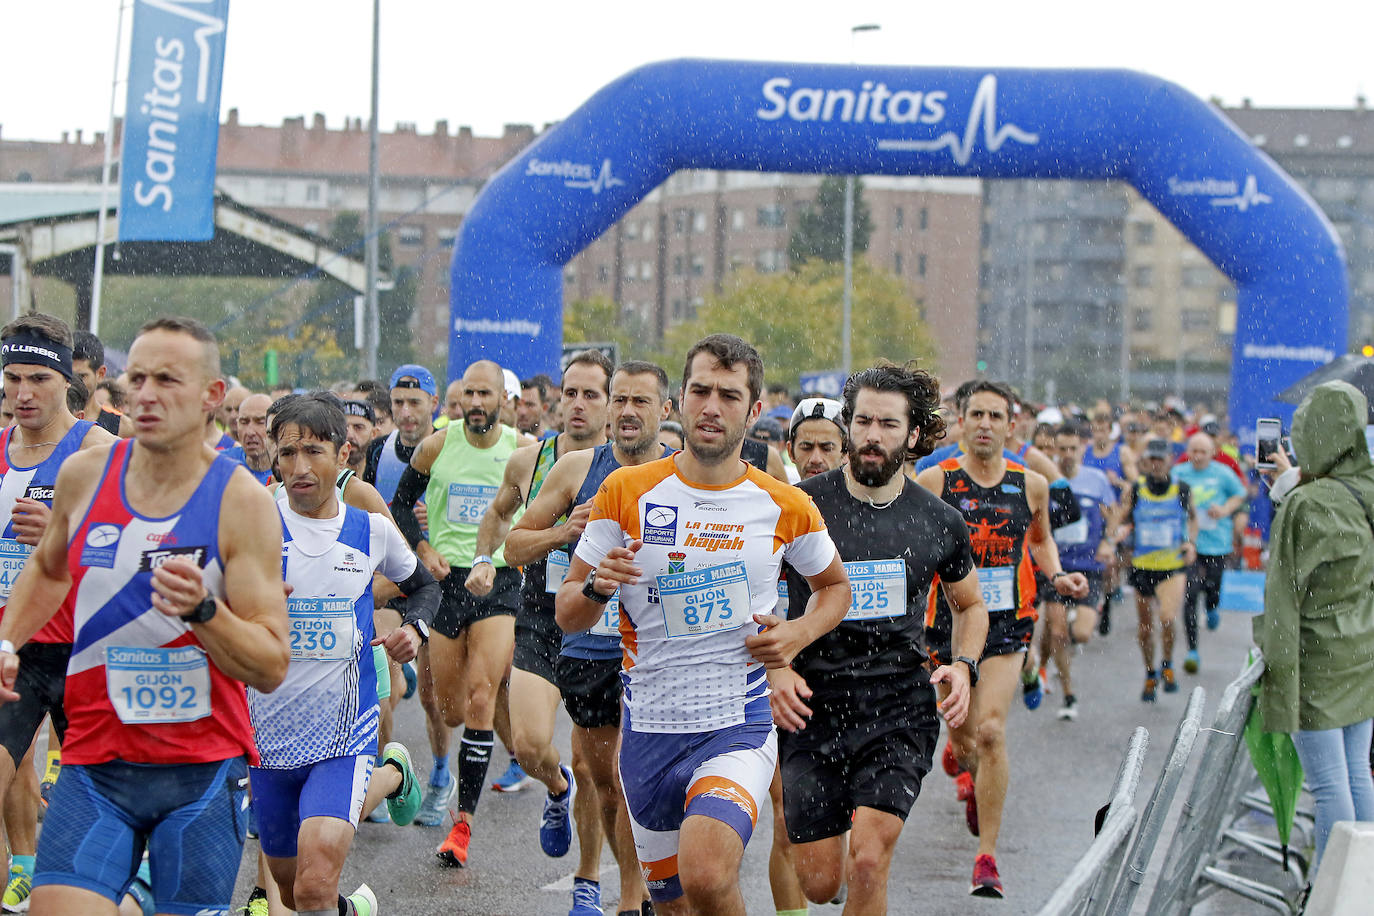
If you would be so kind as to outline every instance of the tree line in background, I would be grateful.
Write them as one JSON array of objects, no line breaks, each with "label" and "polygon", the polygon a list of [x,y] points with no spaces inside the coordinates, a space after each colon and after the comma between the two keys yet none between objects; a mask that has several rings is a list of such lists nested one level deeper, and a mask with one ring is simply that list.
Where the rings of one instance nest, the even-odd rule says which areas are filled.
[{"label": "tree line in background", "polygon": [[[832,177],[822,180],[814,204],[802,213],[788,246],[789,270],[765,275],[751,270],[739,271],[723,293],[706,297],[696,314],[667,330],[660,344],[637,312],[622,314],[614,302],[605,298],[568,302],[564,314],[564,339],[568,342],[616,342],[622,358],[649,358],[661,364],[674,376],[685,352],[699,337],[718,332],[735,333],[756,345],[764,359],[767,381],[796,388],[801,373],[839,369],[842,365],[843,229],[844,178]],[[854,215],[854,253],[852,315],[852,366],[870,365],[882,357],[899,363],[917,357],[925,368],[938,371],[937,355],[916,303],[900,277],[875,267],[864,258],[872,231],[871,215],[862,193],[862,180],[856,180]]]},{"label": "tree line in background", "polygon": [[[246,277],[112,277],[105,280],[100,335],[107,347],[126,351],[141,324],[155,315],[176,314],[195,318],[213,329],[220,340],[223,370],[252,388],[321,386],[358,376],[359,355],[354,346],[354,290],[327,276],[294,284],[290,280]],[[383,330],[378,357],[379,366],[393,366],[416,361],[410,326],[418,294],[419,274],[413,267],[401,266],[392,273],[394,262],[389,234],[383,233],[379,240],[379,265],[383,275],[392,275],[394,288],[379,292],[379,320]],[[362,215],[345,210],[334,217],[328,238],[335,249],[360,258],[363,240]],[[268,379],[267,352],[276,353],[277,379]]]}]

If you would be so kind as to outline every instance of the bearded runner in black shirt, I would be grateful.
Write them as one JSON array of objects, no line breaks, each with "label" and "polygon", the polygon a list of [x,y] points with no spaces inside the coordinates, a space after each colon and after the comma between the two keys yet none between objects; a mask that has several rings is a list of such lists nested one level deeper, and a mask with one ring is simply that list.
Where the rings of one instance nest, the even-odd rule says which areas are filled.
[{"label": "bearded runner in black shirt", "polygon": [[[882,365],[852,375],[844,389],[844,412],[851,444],[848,466],[813,477],[798,485],[815,500],[851,577],[853,604],[842,623],[798,654],[791,667],[771,672],[773,712],[781,730],[779,750],[786,822],[802,887],[809,899],[818,903],[832,900],[848,875],[848,905],[858,912],[886,912],[889,864],[906,818],[930,767],[939,731],[934,683],[948,684],[950,694],[937,709],[953,728],[963,724],[988,624],[967,529],[959,513],[903,475],[904,460],[928,454],[943,432],[937,381],[923,370]],[[938,573],[954,613],[955,660],[930,674],[922,644],[923,613],[930,584]],[[803,577],[788,569],[790,616],[803,614],[810,592]],[[852,830],[846,856],[844,832]]]}]

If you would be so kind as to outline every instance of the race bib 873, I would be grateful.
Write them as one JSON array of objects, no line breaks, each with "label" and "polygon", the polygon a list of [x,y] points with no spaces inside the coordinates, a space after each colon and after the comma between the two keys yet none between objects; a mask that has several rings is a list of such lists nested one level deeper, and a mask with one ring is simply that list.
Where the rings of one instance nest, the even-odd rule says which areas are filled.
[{"label": "race bib 873", "polygon": [[666,633],[670,638],[698,636],[738,628],[751,620],[749,583],[744,563],[734,562],[698,570],[656,577],[659,596],[664,616]]}]

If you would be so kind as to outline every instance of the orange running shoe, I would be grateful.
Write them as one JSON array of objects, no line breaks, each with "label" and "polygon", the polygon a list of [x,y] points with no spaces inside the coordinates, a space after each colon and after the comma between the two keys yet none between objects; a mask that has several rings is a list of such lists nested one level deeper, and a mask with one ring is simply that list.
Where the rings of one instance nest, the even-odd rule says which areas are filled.
[{"label": "orange running shoe", "polygon": [[960,801],[965,801],[973,797],[974,793],[974,781],[972,775],[967,772],[961,772],[956,778],[956,798]]},{"label": "orange running shoe", "polygon": [[954,778],[964,771],[953,751],[951,743],[947,740],[942,757],[942,765],[944,770],[949,777]]},{"label": "orange running shoe", "polygon": [[975,861],[970,891],[970,895],[999,899],[1004,897],[1003,889],[997,869],[994,857],[990,855],[978,855]]},{"label": "orange running shoe", "polygon": [[471,829],[469,823],[459,818],[454,824],[446,839],[436,850],[436,855],[445,867],[465,867],[468,857],[468,852],[471,836]]}]

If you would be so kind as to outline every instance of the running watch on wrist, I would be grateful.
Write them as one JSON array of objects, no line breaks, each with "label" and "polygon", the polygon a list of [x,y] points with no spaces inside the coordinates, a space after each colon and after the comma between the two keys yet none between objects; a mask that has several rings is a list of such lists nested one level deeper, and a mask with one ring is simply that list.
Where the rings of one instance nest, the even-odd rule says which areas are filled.
[{"label": "running watch on wrist", "polygon": [[494,565],[492,557],[488,555],[479,555],[474,558],[472,565],[473,568],[481,564]]},{"label": "running watch on wrist", "polygon": [[428,644],[430,637],[430,630],[427,624],[422,620],[417,620],[403,622],[403,626],[409,625],[415,630],[420,639],[422,646]]},{"label": "running watch on wrist", "polygon": [[969,675],[970,687],[975,687],[979,679],[979,669],[977,661],[969,657],[963,656],[954,658],[952,663],[963,662],[968,669]]},{"label": "running watch on wrist", "polygon": [[212,595],[207,594],[204,600],[191,612],[182,618],[188,623],[204,624],[213,618],[217,612],[217,603]]},{"label": "running watch on wrist", "polygon": [[599,604],[604,605],[608,604],[612,596],[610,595],[604,595],[594,589],[597,572],[594,568],[588,575],[586,579],[582,590],[582,594],[589,599]]}]

